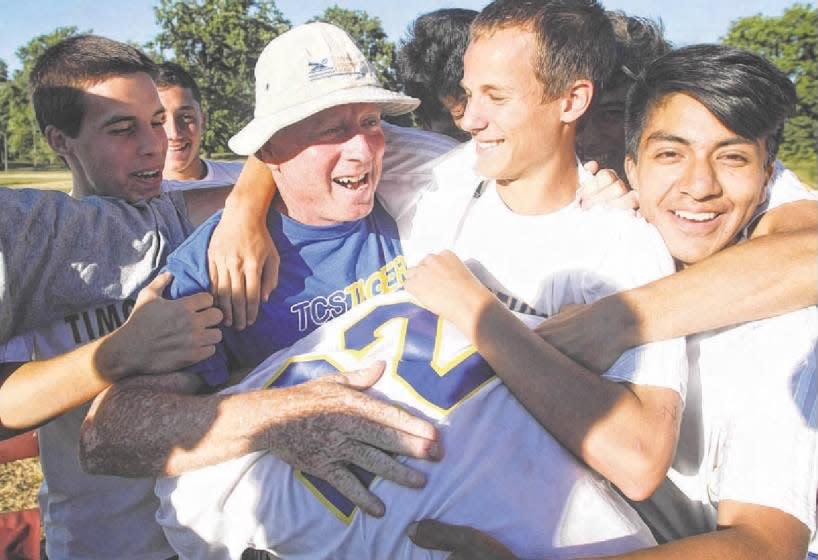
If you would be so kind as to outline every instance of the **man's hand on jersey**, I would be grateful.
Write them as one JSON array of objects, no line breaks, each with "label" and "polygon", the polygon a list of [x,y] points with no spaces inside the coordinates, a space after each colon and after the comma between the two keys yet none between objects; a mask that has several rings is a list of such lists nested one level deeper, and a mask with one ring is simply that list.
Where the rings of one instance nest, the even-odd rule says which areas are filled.
[{"label": "man's hand on jersey", "polygon": [[470,527],[451,525],[434,520],[427,519],[413,523],[407,529],[408,536],[417,545],[426,549],[447,551],[452,553],[446,558],[450,560],[517,560],[517,558],[510,550],[497,540],[488,535]]},{"label": "man's hand on jersey", "polygon": [[616,172],[610,169],[604,169],[600,170],[597,162],[591,161],[584,164],[584,168],[590,172],[593,176],[582,184],[578,192],[578,200],[581,208],[587,209],[596,206],[602,206],[632,210],[638,209],[638,191],[630,190],[623,180],[619,178]]},{"label": "man's hand on jersey", "polygon": [[112,370],[122,372],[117,378],[133,374],[162,374],[172,372],[207,358],[215,352],[215,344],[221,340],[221,331],[218,327],[223,314],[214,306],[212,296],[205,292],[188,296],[175,300],[166,300],[161,295],[172,278],[170,273],[166,272],[159,275],[138,294],[134,309],[123,326],[113,332],[100,350],[103,358],[116,366]]},{"label": "man's hand on jersey", "polygon": [[[258,315],[259,303],[266,300],[278,283],[279,256],[266,224],[266,212],[259,212],[258,208],[248,208],[228,197],[220,222],[213,233],[208,249],[208,263],[210,280],[217,303],[224,313],[224,324],[240,330],[254,323]],[[263,183],[272,183],[272,176],[266,165],[251,155],[243,168],[237,184],[246,183],[259,187]]]},{"label": "man's hand on jersey", "polygon": [[366,395],[362,391],[374,385],[383,373],[384,362],[354,372],[344,372],[281,390],[289,394],[281,400],[281,412],[286,421],[269,430],[267,445],[275,455],[293,467],[323,479],[368,514],[378,517],[384,515],[385,505],[359,481],[349,468],[355,465],[378,476],[408,487],[419,488],[425,486],[425,475],[404,465],[389,453],[429,460],[439,460],[442,452],[436,428],[430,423],[415,417],[403,409]]},{"label": "man's hand on jersey", "polygon": [[630,322],[626,321],[628,311],[626,306],[614,295],[592,304],[567,306],[556,315],[545,320],[535,328],[535,332],[543,339],[561,352],[592,371],[601,374],[608,370],[624,351],[629,347],[623,337]]},{"label": "man's hand on jersey", "polygon": [[418,301],[422,306],[453,323],[464,333],[468,335],[473,331],[480,314],[486,305],[493,300],[493,296],[455,254],[448,250],[437,254],[428,255],[422,259],[418,265],[408,269],[406,278],[405,287]]}]

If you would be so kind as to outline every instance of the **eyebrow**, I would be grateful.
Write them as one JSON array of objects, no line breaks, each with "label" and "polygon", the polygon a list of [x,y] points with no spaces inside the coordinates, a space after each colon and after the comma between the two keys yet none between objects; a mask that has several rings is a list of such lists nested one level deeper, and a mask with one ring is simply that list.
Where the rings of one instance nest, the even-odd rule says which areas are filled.
[{"label": "eyebrow", "polygon": [[[116,124],[123,122],[133,122],[137,120],[137,118],[133,116],[118,115],[114,115],[102,123],[101,128],[104,128]],[[165,107],[163,107],[154,112],[153,117],[155,117],[166,113]]]},{"label": "eyebrow", "polygon": [[[687,146],[691,145],[690,141],[682,137],[661,130],[653,133],[646,138],[645,143],[649,143],[653,141],[665,141],[679,143]],[[745,144],[754,145],[756,142],[747,138],[739,136],[734,136],[721,141],[717,145],[717,147],[722,147],[736,145],[743,145]]]}]

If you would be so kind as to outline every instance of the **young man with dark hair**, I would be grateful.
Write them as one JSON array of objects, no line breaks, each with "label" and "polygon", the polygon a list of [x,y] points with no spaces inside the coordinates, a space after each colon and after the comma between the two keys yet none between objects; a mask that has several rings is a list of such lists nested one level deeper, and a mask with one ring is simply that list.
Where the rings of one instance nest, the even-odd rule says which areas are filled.
[{"label": "young man with dark hair", "polygon": [[[818,486],[817,441],[818,411],[816,348],[818,341],[818,314],[813,306],[790,314],[689,337],[690,380],[679,445],[667,478],[649,500],[633,503],[663,546],[609,558],[759,558],[804,559],[810,532],[815,530],[815,497]],[[676,50],[652,62],[634,84],[628,99],[626,168],[632,185],[640,191],[641,213],[658,228],[681,270],[746,239],[751,225],[766,208],[763,204],[785,121],[794,109],[795,91],[787,76],[761,57],[739,49],[716,45],[697,45]],[[415,542],[479,558],[515,558],[496,541],[472,530],[425,522],[411,529]]]},{"label": "young man with dark hair", "polygon": [[203,109],[200,91],[193,77],[181,66],[172,62],[166,62],[159,65],[156,81],[160,99],[166,111],[165,130],[168,140],[168,146],[163,177],[183,183],[168,183],[166,185],[181,188],[190,188],[188,181],[214,181],[235,184],[242,169],[242,162],[220,162],[201,158],[200,153],[202,139],[207,120],[207,116]]},{"label": "young man with dark hair", "polygon": [[465,9],[449,8],[422,14],[409,27],[407,37],[402,40],[398,54],[398,78],[403,83],[406,93],[421,99],[421,105],[413,112],[421,127],[448,135],[460,141],[468,140],[468,134],[458,127],[465,104],[464,92],[460,83],[463,76],[463,55],[468,44],[470,24],[478,12]]}]

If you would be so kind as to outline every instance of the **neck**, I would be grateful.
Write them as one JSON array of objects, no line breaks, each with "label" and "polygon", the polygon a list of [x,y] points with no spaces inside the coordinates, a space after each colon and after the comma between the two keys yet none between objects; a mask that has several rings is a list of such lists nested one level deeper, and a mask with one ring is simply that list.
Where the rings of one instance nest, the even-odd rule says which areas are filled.
[{"label": "neck", "polygon": [[504,203],[515,213],[525,215],[535,215],[553,212],[561,209],[574,201],[579,182],[579,176],[574,153],[572,149],[563,153],[557,153],[552,157],[531,168],[515,180],[497,180],[497,191]]},{"label": "neck", "polygon": [[186,181],[193,180],[202,180],[207,174],[207,167],[205,163],[202,159],[197,159],[184,169],[179,171],[167,170],[163,171],[163,179]]}]

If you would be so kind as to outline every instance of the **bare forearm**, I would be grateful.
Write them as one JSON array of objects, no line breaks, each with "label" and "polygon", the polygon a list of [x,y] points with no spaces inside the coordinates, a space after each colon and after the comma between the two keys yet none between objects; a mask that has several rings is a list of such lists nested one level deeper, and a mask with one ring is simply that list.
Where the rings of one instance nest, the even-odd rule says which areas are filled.
[{"label": "bare forearm", "polygon": [[709,533],[685,538],[677,541],[655,547],[615,556],[604,557],[604,560],[688,560],[692,558],[699,560],[757,560],[761,558],[780,560],[802,560],[806,554],[806,539],[802,539],[804,544],[788,542],[777,538],[772,534],[763,535],[754,530],[738,527],[731,527]]},{"label": "bare forearm", "polygon": [[655,411],[644,405],[638,397],[624,386],[601,378],[560,353],[520,322],[494,298],[485,303],[473,334],[474,344],[509,388],[533,416],[568,449],[590,466],[615,484],[627,495],[635,499],[642,499],[650,493],[665,475],[675,447],[678,413],[670,414],[664,409]]},{"label": "bare forearm", "polygon": [[136,477],[174,475],[196,468],[225,461],[261,448],[259,418],[264,418],[264,408],[258,393],[224,396],[220,395],[200,396],[166,392],[152,387],[122,387],[114,386],[98,398],[85,421],[81,436],[81,459],[86,470],[93,473]]},{"label": "bare forearm", "polygon": [[609,297],[601,305],[618,311],[622,314],[632,313],[633,317],[621,324],[634,326],[615,333],[620,339],[619,348],[626,348],[648,342],[673,338],[782,314],[818,303],[818,231],[800,231],[764,236],[725,250],[691,267],[642,287]]},{"label": "bare forearm", "polygon": [[225,201],[225,209],[245,214],[251,214],[260,220],[264,220],[266,216],[277,189],[270,173],[265,164],[254,156],[249,156],[239,178],[232,191]]},{"label": "bare forearm", "polygon": [[22,430],[34,428],[92,399],[112,383],[130,373],[126,361],[119,361],[110,335],[53,358],[23,363],[12,372],[0,385],[0,426],[13,430]]}]

